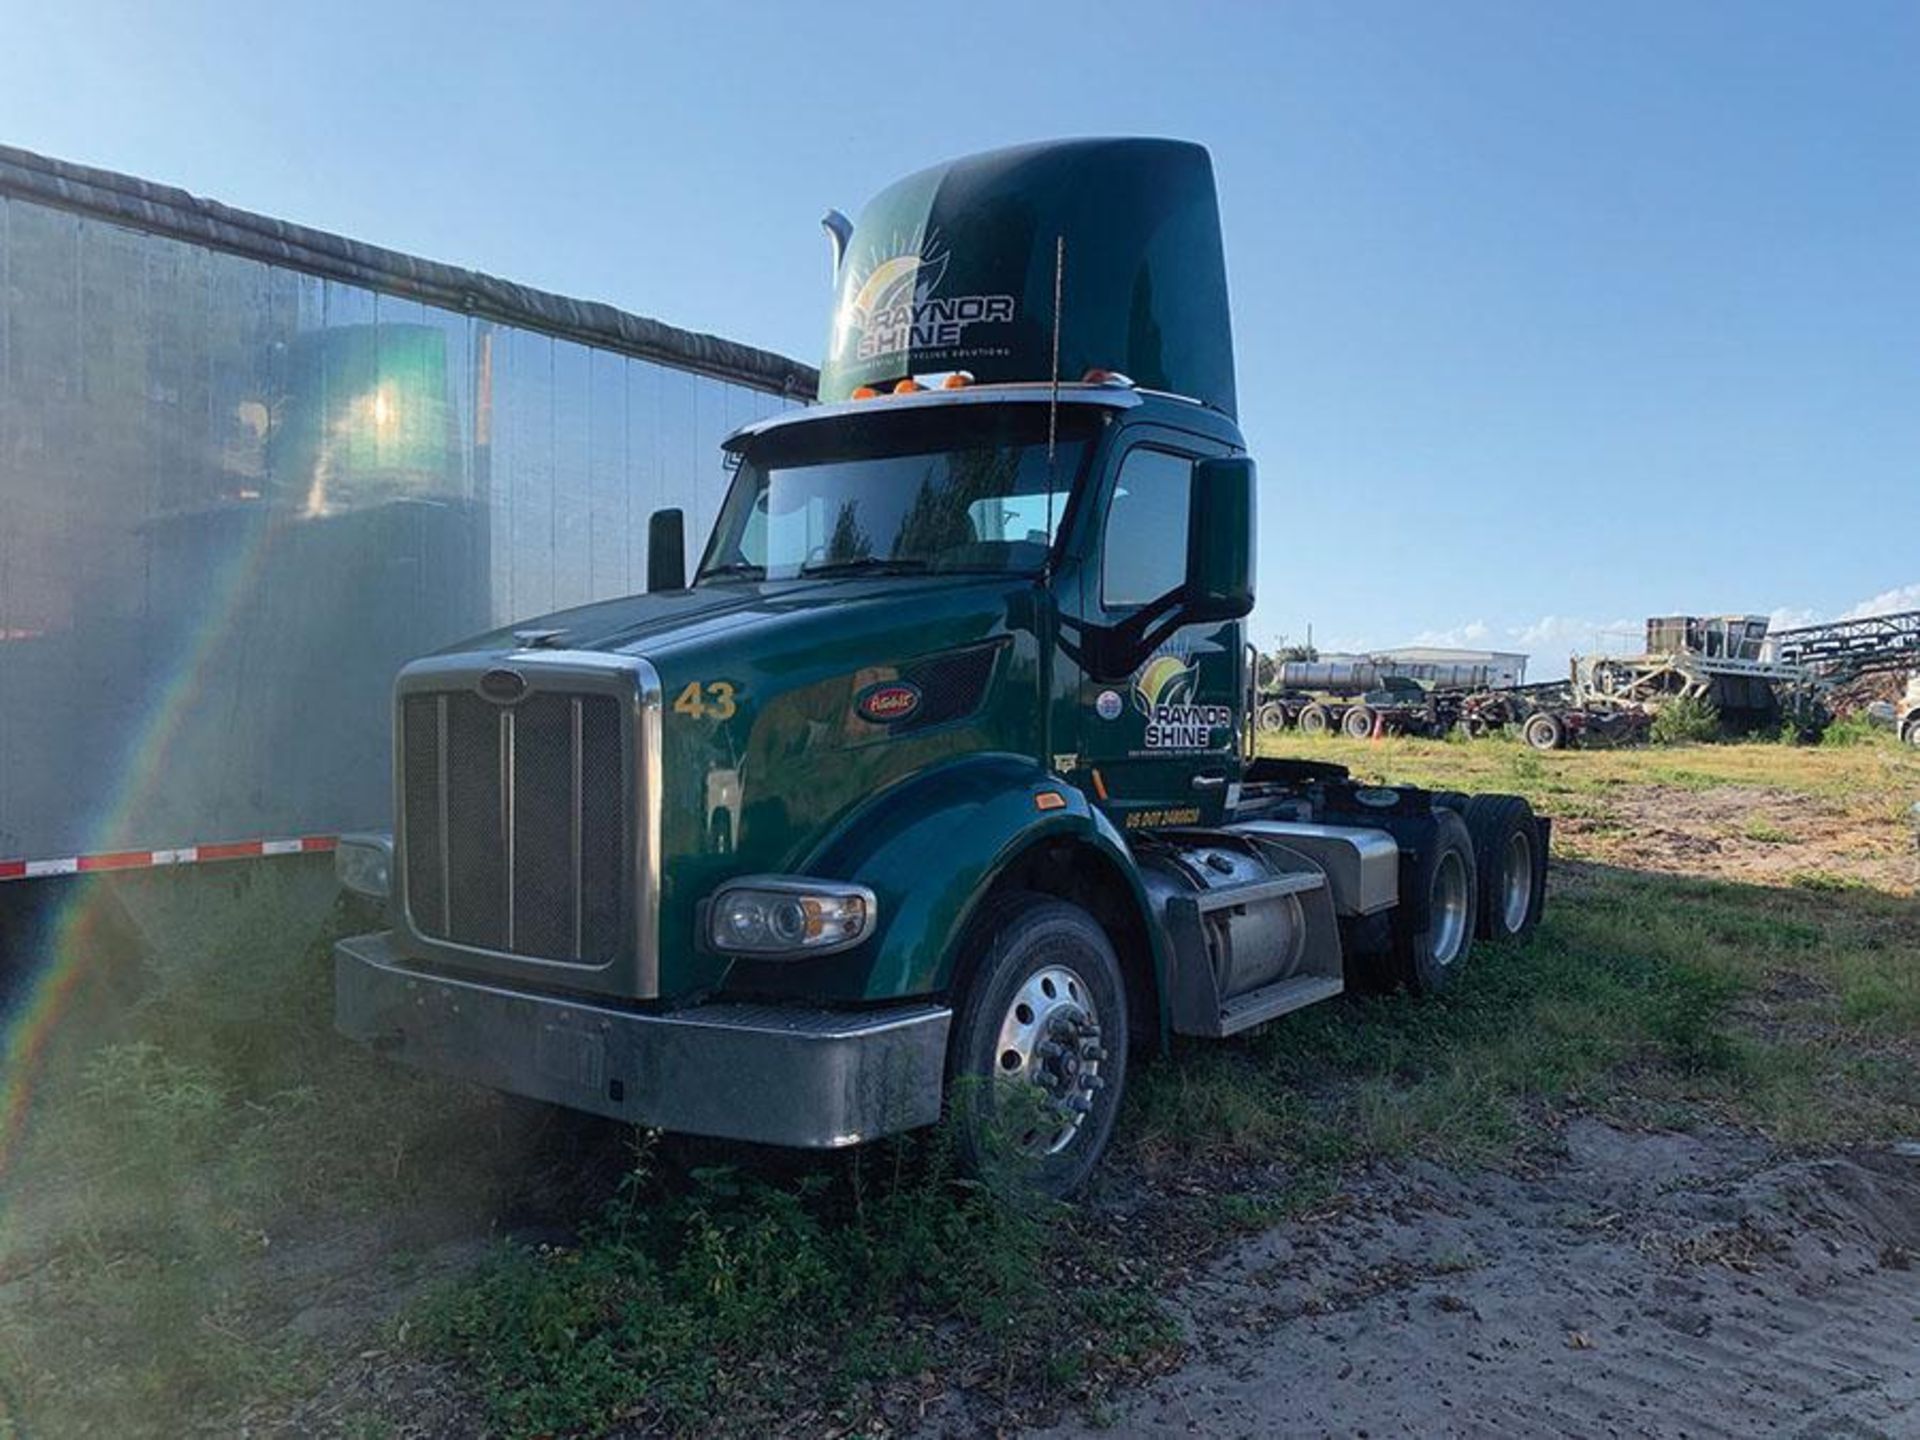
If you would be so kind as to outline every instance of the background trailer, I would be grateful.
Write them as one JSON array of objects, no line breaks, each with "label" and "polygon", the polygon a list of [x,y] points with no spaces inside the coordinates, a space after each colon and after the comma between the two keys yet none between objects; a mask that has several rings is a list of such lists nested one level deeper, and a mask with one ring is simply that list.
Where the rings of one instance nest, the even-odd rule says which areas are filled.
[{"label": "background trailer", "polygon": [[0,147],[0,880],[326,849],[338,832],[388,825],[391,678],[404,660],[511,619],[644,589],[647,518],[659,506],[685,507],[689,548],[700,545],[724,489],[720,439],[736,427],[812,397],[814,370],[774,354],[239,211],[160,186]]}]

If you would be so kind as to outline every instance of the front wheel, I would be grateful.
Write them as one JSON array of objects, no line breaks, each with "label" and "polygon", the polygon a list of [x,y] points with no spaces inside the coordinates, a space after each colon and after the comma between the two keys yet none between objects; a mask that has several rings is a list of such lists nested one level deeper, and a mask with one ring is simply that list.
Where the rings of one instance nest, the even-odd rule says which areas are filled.
[{"label": "front wheel", "polygon": [[990,901],[987,913],[974,925],[962,963],[968,978],[950,1040],[946,1082],[958,1164],[963,1172],[1008,1195],[1063,1198],[1082,1185],[1106,1148],[1119,1107],[1128,1056],[1128,1020],[1124,980],[1110,940],[1094,918],[1078,906],[1037,894],[1017,893]]}]

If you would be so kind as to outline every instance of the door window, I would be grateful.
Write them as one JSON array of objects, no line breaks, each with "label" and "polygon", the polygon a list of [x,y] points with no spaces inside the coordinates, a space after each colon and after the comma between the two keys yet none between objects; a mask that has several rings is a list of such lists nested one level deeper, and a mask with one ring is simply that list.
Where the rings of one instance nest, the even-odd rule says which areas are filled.
[{"label": "door window", "polygon": [[1109,608],[1133,607],[1157,600],[1185,582],[1192,460],[1164,451],[1137,447],[1124,459],[1108,509],[1102,567],[1102,603]]}]

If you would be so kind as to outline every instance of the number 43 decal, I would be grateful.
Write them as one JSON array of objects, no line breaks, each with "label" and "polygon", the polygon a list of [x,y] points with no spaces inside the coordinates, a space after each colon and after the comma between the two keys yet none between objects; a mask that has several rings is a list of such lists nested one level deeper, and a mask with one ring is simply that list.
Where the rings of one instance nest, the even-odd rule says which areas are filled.
[{"label": "number 43 decal", "polygon": [[732,683],[724,681],[702,683],[694,680],[679,693],[672,707],[675,712],[697,719],[727,720],[736,713],[735,687]]}]

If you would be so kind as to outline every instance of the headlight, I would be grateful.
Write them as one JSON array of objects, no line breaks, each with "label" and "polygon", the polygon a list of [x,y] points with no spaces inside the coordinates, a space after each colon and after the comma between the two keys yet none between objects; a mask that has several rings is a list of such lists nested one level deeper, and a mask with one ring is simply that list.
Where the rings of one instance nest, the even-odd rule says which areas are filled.
[{"label": "headlight", "polygon": [[341,835],[335,847],[335,871],[338,882],[345,888],[357,894],[383,901],[390,898],[393,848],[391,836],[383,834]]},{"label": "headlight", "polygon": [[801,878],[750,877],[724,885],[714,896],[708,908],[707,938],[713,949],[725,954],[748,955],[823,954],[844,950],[862,942],[873,930],[876,914],[875,896],[867,887]]}]

